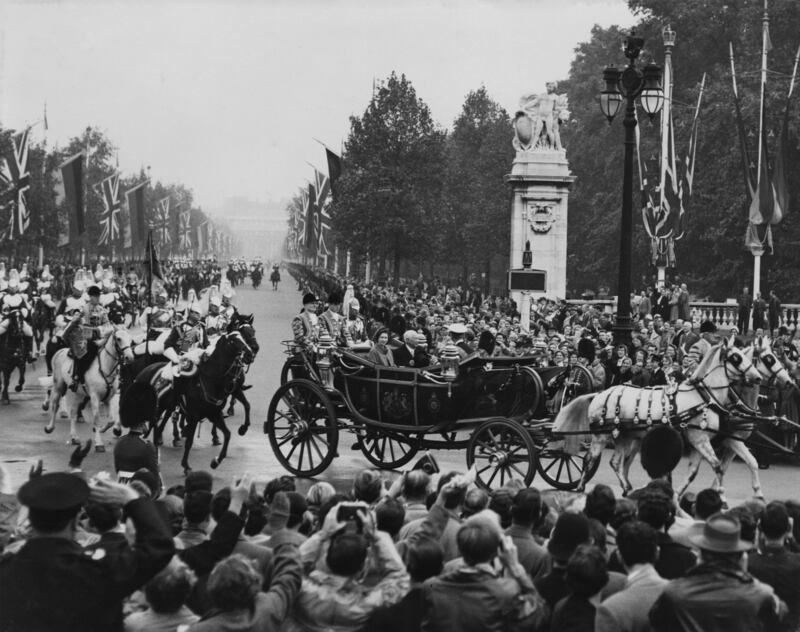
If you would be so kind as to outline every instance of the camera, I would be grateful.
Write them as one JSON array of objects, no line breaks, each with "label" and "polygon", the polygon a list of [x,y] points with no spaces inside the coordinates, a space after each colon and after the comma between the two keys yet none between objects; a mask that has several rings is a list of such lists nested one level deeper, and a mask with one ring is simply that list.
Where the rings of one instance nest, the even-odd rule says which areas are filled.
[{"label": "camera", "polygon": [[362,534],[364,530],[364,525],[362,519],[358,514],[361,512],[369,512],[369,507],[365,503],[359,502],[346,502],[340,504],[337,513],[337,521],[341,523],[346,523],[345,532]]}]

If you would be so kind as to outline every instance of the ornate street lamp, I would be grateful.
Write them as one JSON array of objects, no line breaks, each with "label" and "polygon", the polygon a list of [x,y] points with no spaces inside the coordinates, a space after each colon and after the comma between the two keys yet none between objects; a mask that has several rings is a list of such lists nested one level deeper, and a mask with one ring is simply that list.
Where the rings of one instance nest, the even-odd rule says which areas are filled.
[{"label": "ornate street lamp", "polygon": [[630,344],[632,327],[630,297],[631,291],[633,214],[633,158],[635,145],[636,107],[638,98],[643,110],[651,119],[660,112],[664,102],[664,95],[661,86],[661,68],[652,62],[641,71],[635,64],[644,44],[644,39],[631,33],[624,41],[624,53],[629,63],[622,72],[613,66],[606,67],[603,73],[605,88],[600,95],[600,107],[610,124],[620,110],[624,99],[626,105],[624,122],[625,141],[622,214],[621,219],[617,314],[614,329],[615,343]]}]

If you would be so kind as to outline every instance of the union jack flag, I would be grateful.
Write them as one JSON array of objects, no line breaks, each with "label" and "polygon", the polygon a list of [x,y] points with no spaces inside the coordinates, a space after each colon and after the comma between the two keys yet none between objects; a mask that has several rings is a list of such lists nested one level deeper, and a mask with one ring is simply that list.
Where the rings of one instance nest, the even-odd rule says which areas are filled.
[{"label": "union jack flag", "polygon": [[119,222],[119,215],[121,211],[121,203],[119,185],[119,173],[114,173],[100,183],[104,206],[104,210],[100,218],[101,234],[97,245],[108,245],[117,241],[120,235]]},{"label": "union jack flag", "polygon": [[9,239],[22,236],[30,223],[30,214],[27,204],[27,192],[30,187],[30,174],[28,168],[29,144],[29,135],[30,127],[13,137],[13,159],[10,164],[4,160],[0,170],[0,187],[4,190],[10,180],[13,186],[13,203],[7,229],[3,233],[3,237]]},{"label": "union jack flag", "polygon": [[166,197],[158,201],[151,227],[157,234],[160,246],[170,245],[171,241],[170,210],[170,198]]},{"label": "union jack flag", "polygon": [[181,249],[186,250],[190,250],[192,246],[191,239],[190,211],[185,211],[180,213],[179,218],[179,244]]}]

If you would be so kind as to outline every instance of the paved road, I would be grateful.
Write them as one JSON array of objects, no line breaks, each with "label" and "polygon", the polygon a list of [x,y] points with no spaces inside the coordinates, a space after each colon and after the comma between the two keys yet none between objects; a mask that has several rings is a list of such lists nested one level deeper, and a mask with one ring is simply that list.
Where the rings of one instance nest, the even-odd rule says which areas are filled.
[{"label": "paved road", "polygon": [[[242,419],[241,409],[227,422],[233,433],[228,458],[213,472],[218,483],[227,482],[243,472],[249,472],[259,481],[264,482],[284,472],[275,460],[262,427],[270,400],[279,383],[279,372],[285,358],[281,352],[280,341],[290,337],[290,320],[299,308],[300,297],[290,279],[281,283],[276,293],[264,286],[255,292],[250,286],[237,288],[236,302],[242,312],[253,312],[261,351],[248,375],[248,381],[254,387],[246,393],[252,404],[252,427],[244,438],[235,433]],[[47,417],[40,407],[43,392],[36,379],[45,373],[42,360],[33,372],[29,371],[28,384],[22,394],[11,393],[11,405],[0,407],[0,424],[3,440],[0,449],[0,460],[6,463],[17,486],[26,477],[30,464],[42,457],[48,470],[65,469],[72,448],[66,445],[69,434],[68,421],[59,419],[54,433],[48,436],[42,431]],[[322,477],[345,490],[356,471],[369,465],[361,453],[351,449],[353,435],[343,434],[340,438],[340,455]],[[778,464],[760,474],[765,492],[769,498],[796,497],[797,466]],[[742,463],[735,462],[725,480],[729,499],[734,501],[750,497],[749,473]],[[193,469],[207,469],[218,450],[211,445],[209,424],[203,424],[190,458]],[[181,481],[182,471],[179,465],[181,449],[163,446],[161,453],[163,475],[168,485]],[[103,454],[91,453],[84,464],[87,471],[112,470],[111,448],[114,439],[110,432],[105,435],[109,451]],[[465,454],[461,451],[441,452],[434,453],[443,469],[465,469]],[[610,484],[619,492],[616,479],[607,464],[611,452],[607,452],[594,481]],[[696,491],[710,485],[712,478],[710,469],[704,465],[692,488]],[[648,479],[637,463],[632,469],[632,482],[638,486]],[[91,436],[91,424],[84,424],[78,428],[83,439]],[[686,470],[685,461],[677,470],[677,479],[681,478]],[[534,479],[534,485],[542,485],[541,479]]]}]

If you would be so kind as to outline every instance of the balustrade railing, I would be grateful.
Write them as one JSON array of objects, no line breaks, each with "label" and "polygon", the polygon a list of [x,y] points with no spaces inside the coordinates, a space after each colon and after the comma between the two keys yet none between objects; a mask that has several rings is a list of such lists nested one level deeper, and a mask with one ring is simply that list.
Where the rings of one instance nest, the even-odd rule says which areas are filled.
[{"label": "balustrade railing", "polygon": [[[718,328],[729,329],[736,326],[738,318],[738,307],[735,303],[717,302],[690,301],[690,316],[693,322],[699,323],[705,320],[711,320]],[[800,304],[789,303],[782,305],[781,314],[781,324],[786,326],[791,330],[796,329],[800,320]],[[566,302],[572,305],[592,305],[605,314],[613,314],[616,308],[616,298],[600,299],[589,300],[571,299]]]}]

